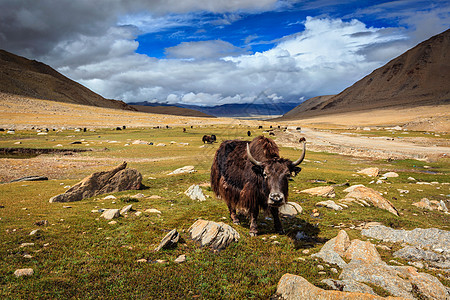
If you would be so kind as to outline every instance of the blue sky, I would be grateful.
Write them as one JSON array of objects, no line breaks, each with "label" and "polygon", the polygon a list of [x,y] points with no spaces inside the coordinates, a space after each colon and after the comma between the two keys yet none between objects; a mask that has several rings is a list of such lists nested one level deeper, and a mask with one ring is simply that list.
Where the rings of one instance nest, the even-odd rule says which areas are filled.
[{"label": "blue sky", "polygon": [[105,97],[131,102],[142,101],[207,105],[254,102],[263,93],[272,102],[300,102],[314,96],[338,93],[382,65],[420,42],[448,29],[450,25],[450,1],[332,1],[326,0],[308,1],[286,0],[138,0],[134,1],[118,0],[100,1],[42,0],[36,1],[14,0],[0,0],[0,48],[47,63],[68,77],[86,86]]}]

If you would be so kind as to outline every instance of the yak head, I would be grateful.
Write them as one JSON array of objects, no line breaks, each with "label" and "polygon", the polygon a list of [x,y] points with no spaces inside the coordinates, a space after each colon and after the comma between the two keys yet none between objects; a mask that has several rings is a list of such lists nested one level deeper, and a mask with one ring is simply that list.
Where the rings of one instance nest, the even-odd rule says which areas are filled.
[{"label": "yak head", "polygon": [[258,161],[251,155],[249,144],[247,144],[247,154],[248,158],[253,165],[252,168],[256,175],[262,177],[264,189],[263,193],[267,195],[267,205],[274,207],[278,207],[286,203],[288,195],[288,182],[290,178],[295,176],[302,170],[298,165],[304,160],[306,149],[306,143],[303,139],[303,151],[300,157],[295,161],[278,157],[262,161]]}]

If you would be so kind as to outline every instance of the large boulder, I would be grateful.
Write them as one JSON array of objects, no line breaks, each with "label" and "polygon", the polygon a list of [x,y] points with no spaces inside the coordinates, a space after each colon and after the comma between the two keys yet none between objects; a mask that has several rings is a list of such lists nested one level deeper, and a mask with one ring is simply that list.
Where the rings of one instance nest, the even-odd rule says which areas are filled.
[{"label": "large boulder", "polygon": [[335,264],[342,268],[346,266],[347,263],[341,258],[344,257],[346,251],[350,245],[350,240],[347,233],[343,230],[341,230],[336,237],[333,238],[326,242],[319,252],[310,256],[320,258],[329,263]]},{"label": "large boulder", "polygon": [[[446,287],[435,277],[426,273],[419,273],[414,267],[396,266],[391,266],[382,261],[381,257],[374,246],[368,241],[362,241],[357,239],[350,241],[345,231],[340,231],[338,236],[328,241],[322,248],[320,252],[311,256],[322,258],[327,262],[336,264],[343,269],[338,280],[327,280],[326,284],[341,291],[345,288],[349,291],[372,293],[367,287],[361,284],[369,284],[380,287],[387,291],[392,295],[409,299],[416,299],[416,294],[425,299],[450,299],[450,294]],[[343,299],[341,298],[335,298],[334,295],[329,298],[316,298],[319,299]],[[346,264],[342,259],[343,258],[351,261]],[[348,295],[348,299],[352,299],[353,295]],[[370,298],[355,298],[358,299],[372,299]]]},{"label": "large boulder", "polygon": [[400,216],[397,210],[390,201],[381,196],[378,192],[372,189],[362,186],[360,186],[355,188],[345,196],[344,202],[351,201],[353,199],[357,202],[369,203],[374,206],[388,211],[397,216]]},{"label": "large boulder", "polygon": [[450,231],[443,230],[435,228],[428,228],[426,229],[418,228],[410,230],[395,229],[381,225],[379,226],[374,226],[361,231],[361,235],[368,237],[382,240],[388,242],[405,243],[423,248],[428,248],[437,251],[446,256],[450,256]]},{"label": "large boulder", "polygon": [[221,250],[225,248],[230,244],[239,240],[240,236],[236,230],[230,226],[222,222],[216,223],[216,222],[199,219],[188,230],[190,234],[192,239],[199,242],[201,246],[209,246],[216,250]]},{"label": "large boulder", "polygon": [[393,297],[388,297],[386,298],[366,293],[355,293],[330,290],[324,290],[315,286],[310,283],[303,277],[291,274],[286,274],[281,277],[277,287],[277,293],[282,299],[297,300],[346,300],[350,300],[354,299],[363,300],[400,299],[405,299],[407,298]]},{"label": "large boulder", "polygon": [[130,168],[126,169],[127,163],[124,162],[110,171],[97,172],[92,174],[84,179],[62,194],[60,194],[50,198],[49,202],[70,202],[79,201],[83,199],[107,193],[117,192],[127,190],[137,190],[141,188],[142,175],[135,169]]}]

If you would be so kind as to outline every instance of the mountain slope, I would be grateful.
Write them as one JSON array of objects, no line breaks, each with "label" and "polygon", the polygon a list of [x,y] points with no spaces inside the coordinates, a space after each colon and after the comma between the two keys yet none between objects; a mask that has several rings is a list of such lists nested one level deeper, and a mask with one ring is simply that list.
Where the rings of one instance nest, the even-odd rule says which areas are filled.
[{"label": "mountain slope", "polygon": [[424,105],[450,104],[450,52],[450,29],[419,44],[362,79],[340,93],[314,106],[304,105],[302,104],[295,108],[295,112],[287,112],[286,119],[302,118],[337,113],[389,107],[410,107]]},{"label": "mountain slope", "polygon": [[122,101],[106,99],[78,83],[66,77],[47,65],[37,61],[24,58],[0,49],[0,92],[5,93],[18,95],[61,102],[94,106],[119,109],[135,110]]},{"label": "mountain slope", "polygon": [[213,118],[215,117],[196,110],[185,108],[174,106],[157,106],[135,105],[129,105],[132,107],[136,109],[137,111],[142,112],[157,114],[163,114],[180,116],[203,117]]}]

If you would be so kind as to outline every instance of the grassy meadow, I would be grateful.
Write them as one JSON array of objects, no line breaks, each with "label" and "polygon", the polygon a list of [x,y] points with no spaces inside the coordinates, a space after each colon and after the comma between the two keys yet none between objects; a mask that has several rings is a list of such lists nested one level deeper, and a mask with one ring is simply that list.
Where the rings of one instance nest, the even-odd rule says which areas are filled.
[{"label": "grassy meadow", "polygon": [[[275,293],[277,284],[283,273],[299,274],[315,285],[326,288],[320,281],[326,278],[339,278],[331,269],[335,266],[310,258],[327,240],[336,236],[340,229],[345,229],[351,238],[365,239],[355,227],[364,222],[376,221],[397,229],[434,228],[450,230],[449,216],[440,212],[426,211],[411,205],[424,197],[433,200],[448,200],[450,192],[449,160],[445,159],[431,163],[412,160],[372,160],[308,151],[300,173],[290,183],[289,201],[298,202],[305,212],[295,218],[282,220],[286,235],[275,234],[272,222],[260,214],[260,234],[256,237],[249,237],[249,222],[243,218],[241,225],[232,225],[225,202],[215,198],[208,184],[212,158],[222,140],[237,138],[249,139],[263,132],[259,129],[231,124],[227,126],[186,127],[187,133],[180,127],[166,129],[130,128],[119,131],[108,129],[84,132],[67,131],[51,131],[46,135],[37,135],[35,131],[18,131],[13,135],[0,132],[0,147],[87,149],[93,150],[70,155],[46,154],[31,158],[0,158],[0,164],[26,169],[42,162],[41,169],[34,167],[32,175],[50,175],[48,181],[0,183],[0,299],[47,299],[64,298],[87,299],[268,299]],[[127,160],[128,166],[141,172],[145,187],[139,191],[126,191],[114,194],[118,199],[103,199],[104,195],[69,203],[48,203],[49,198],[64,191],[91,173],[109,169]],[[380,209],[363,207],[355,204],[341,212],[319,207],[320,217],[311,216],[316,203],[325,199],[297,192],[315,186],[344,183],[365,185],[383,193],[385,198],[391,201],[400,213],[400,218]],[[219,252],[200,247],[189,238],[188,229],[198,218],[231,224],[242,236],[238,242]],[[144,213],[137,217],[133,212],[111,224],[96,212],[90,212],[101,208],[120,208],[133,203],[133,209]],[[396,171],[400,177],[387,179],[383,184],[369,184],[374,179],[355,173],[365,167],[379,167],[381,172]],[[182,239],[175,248],[155,252],[154,249],[168,232],[176,227]],[[208,199],[204,202],[193,201],[183,193],[193,183],[200,184]],[[391,247],[392,251],[378,249],[385,262],[393,259],[392,254],[400,245],[373,241]],[[191,174],[167,175],[171,171],[187,165],[194,165],[197,171]],[[301,153],[299,149],[281,148],[281,156],[295,160]],[[13,273],[19,268],[34,268],[34,276],[16,278]],[[204,134],[217,134],[219,143],[203,146],[201,139]],[[337,200],[343,198],[345,186],[335,186]],[[301,230],[309,236],[307,240],[296,240],[295,236]],[[152,141],[155,145],[131,144],[134,140]],[[178,264],[173,261],[181,254],[186,254],[186,261]],[[419,185],[407,178],[412,176],[418,181],[436,183],[427,185]],[[129,197],[141,192],[145,197],[132,201]],[[325,266],[325,275],[318,274],[318,264]],[[158,209],[160,214],[142,212],[148,208]],[[438,277],[444,285],[450,286],[450,280]],[[46,226],[37,226],[34,222],[47,220]],[[401,194],[397,189],[410,190],[408,194]],[[59,168],[59,173],[52,173],[50,168]],[[40,229],[36,235],[29,235],[34,229]],[[246,137],[247,130],[252,130],[252,137]],[[419,270],[436,275],[437,271]],[[22,248],[21,243],[35,243]],[[395,258],[400,264],[408,262]],[[69,144],[80,140],[83,144]],[[146,258],[149,262],[136,262]]]}]

